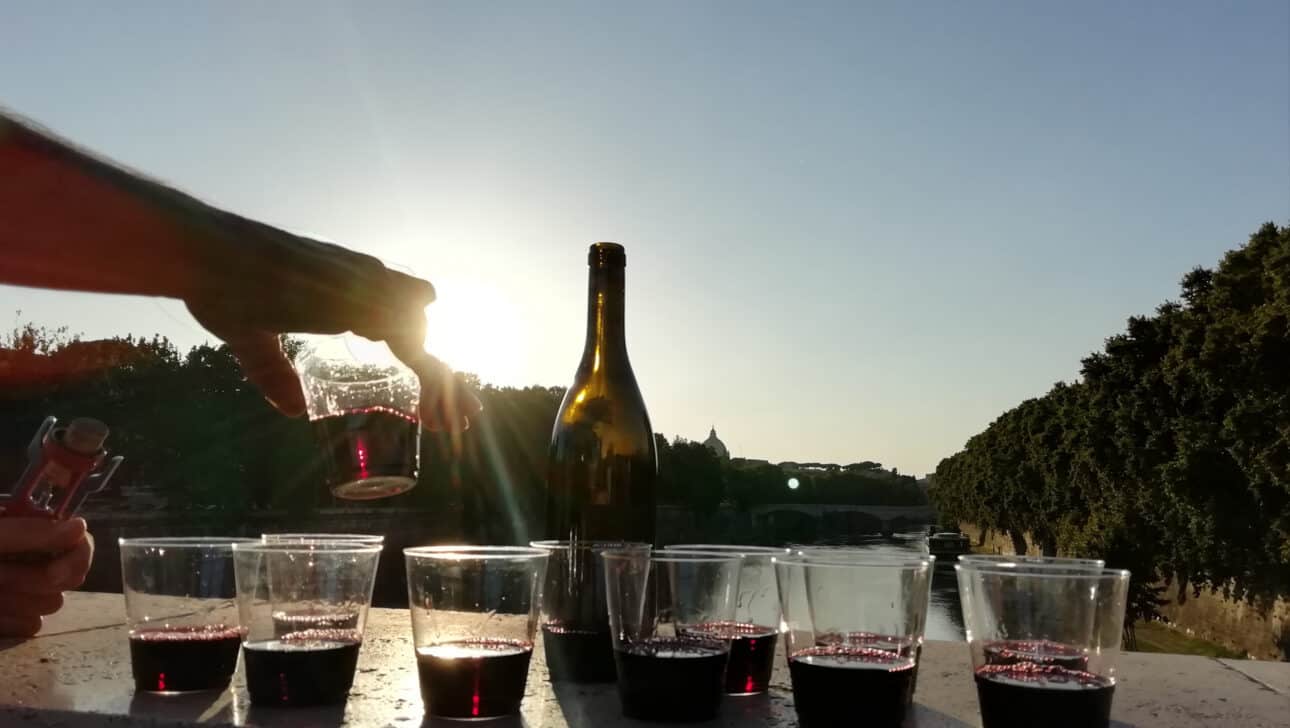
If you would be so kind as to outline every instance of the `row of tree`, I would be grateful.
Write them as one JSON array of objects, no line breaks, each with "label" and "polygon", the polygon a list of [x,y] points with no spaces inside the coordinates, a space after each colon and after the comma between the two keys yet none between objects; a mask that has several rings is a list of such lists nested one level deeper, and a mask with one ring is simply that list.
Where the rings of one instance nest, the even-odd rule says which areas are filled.
[{"label": "row of tree", "polygon": [[912,476],[901,476],[880,469],[877,463],[863,468],[825,464],[772,464],[762,461],[725,461],[703,444],[678,438],[669,444],[662,435],[656,435],[660,469],[659,502],[690,507],[702,513],[711,512],[724,502],[741,510],[755,505],[803,503],[910,506],[925,505],[928,498]]},{"label": "row of tree", "polygon": [[1216,587],[1240,598],[1265,599],[1290,592],[1290,228],[1267,223],[1213,270],[1198,267],[1182,279],[1181,300],[1162,304],[1154,315],[1130,318],[1126,331],[1108,339],[1103,350],[1083,359],[1081,382],[1056,384],[1050,392],[1007,411],[937,468],[930,495],[942,515],[1010,534],[1018,549],[1105,557],[1108,564],[1133,570],[1136,613],[1149,616],[1159,604],[1153,583],[1175,581],[1178,599],[1186,599],[1188,588]]},{"label": "row of tree", "polygon": [[[111,425],[110,448],[127,458],[111,489],[91,504],[134,508],[197,509],[228,515],[261,508],[302,512],[338,505],[324,489],[320,453],[307,422],[278,415],[246,380],[226,347],[202,345],[182,353],[166,338],[80,341],[63,330],[53,331],[27,326],[14,330],[0,346],[0,480],[11,483],[23,466],[25,443],[44,415],[98,417]],[[548,441],[563,389],[555,387],[501,388],[480,383],[472,375],[464,375],[478,388],[485,411],[473,428],[457,436],[424,433],[418,486],[403,496],[365,504],[371,507],[417,508],[441,518],[426,528],[477,542],[521,542],[539,533]],[[671,444],[659,434],[659,501],[710,513],[725,501],[741,508],[761,503],[814,502],[917,504],[926,502],[913,480],[870,468],[825,468],[798,475],[799,488],[787,488],[788,473],[771,464],[740,468],[720,459],[703,445],[678,439]]]}]

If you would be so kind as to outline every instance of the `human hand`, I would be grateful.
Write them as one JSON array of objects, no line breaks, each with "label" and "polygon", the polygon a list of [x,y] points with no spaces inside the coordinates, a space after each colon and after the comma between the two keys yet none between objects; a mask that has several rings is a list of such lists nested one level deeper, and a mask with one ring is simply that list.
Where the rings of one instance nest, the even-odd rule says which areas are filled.
[{"label": "human hand", "polygon": [[[202,325],[229,345],[249,380],[261,389],[273,407],[293,417],[305,413],[305,402],[298,376],[282,349],[279,334],[291,332],[333,334],[349,331],[372,340],[387,342],[393,354],[416,373],[421,383],[420,419],[429,430],[462,430],[483,407],[468,386],[459,382],[447,366],[423,350],[426,327],[424,308],[436,298],[433,286],[426,281],[388,268],[375,258],[335,245],[289,234],[249,220],[233,217],[229,223],[239,239],[235,261],[210,260],[211,280],[186,297],[187,308]],[[234,255],[225,247],[224,256]]]},{"label": "human hand", "polygon": [[0,563],[0,637],[15,638],[31,637],[40,630],[43,616],[55,613],[63,604],[62,591],[78,588],[84,581],[92,559],[93,541],[87,530],[86,522],[79,517],[63,521],[40,518],[0,518],[0,556],[54,553],[56,558],[43,563]]}]

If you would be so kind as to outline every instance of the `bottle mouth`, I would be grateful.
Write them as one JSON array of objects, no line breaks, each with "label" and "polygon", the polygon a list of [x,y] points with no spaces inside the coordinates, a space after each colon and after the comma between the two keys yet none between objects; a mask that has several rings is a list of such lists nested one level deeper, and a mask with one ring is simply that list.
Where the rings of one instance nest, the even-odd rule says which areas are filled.
[{"label": "bottle mouth", "polygon": [[590,246],[588,257],[588,266],[601,269],[619,267],[625,267],[626,256],[624,247],[620,244],[609,242],[597,242]]}]

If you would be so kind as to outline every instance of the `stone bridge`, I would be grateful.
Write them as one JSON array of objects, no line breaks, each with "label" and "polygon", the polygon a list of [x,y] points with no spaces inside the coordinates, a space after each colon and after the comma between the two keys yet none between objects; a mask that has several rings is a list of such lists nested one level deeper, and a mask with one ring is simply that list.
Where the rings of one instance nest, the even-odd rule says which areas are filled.
[{"label": "stone bridge", "polygon": [[773,527],[778,523],[788,519],[800,520],[808,517],[819,526],[854,533],[872,532],[889,533],[894,530],[935,523],[937,519],[935,511],[929,506],[896,506],[792,503],[788,504],[768,504],[753,507],[749,509],[755,527]]}]

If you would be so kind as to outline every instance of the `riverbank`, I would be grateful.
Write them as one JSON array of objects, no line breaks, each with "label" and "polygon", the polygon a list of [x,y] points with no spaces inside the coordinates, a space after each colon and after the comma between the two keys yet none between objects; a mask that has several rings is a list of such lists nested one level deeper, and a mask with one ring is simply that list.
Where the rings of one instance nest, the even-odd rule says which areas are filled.
[{"label": "riverbank", "polygon": [[1187,635],[1175,627],[1160,621],[1139,621],[1133,626],[1136,640],[1136,651],[1141,652],[1205,656],[1214,658],[1243,659],[1247,656],[1244,652],[1231,649],[1217,643]]},{"label": "riverbank", "polygon": [[[1263,608],[1226,598],[1219,592],[1207,591],[1183,600],[1173,598],[1159,610],[1168,622],[1139,622],[1134,625],[1138,651],[1229,658],[1248,658],[1268,660],[1290,659],[1290,603],[1283,599]],[[970,538],[974,553],[1015,554],[1012,539],[1005,535],[988,531],[984,533],[971,524],[961,524],[961,530]]]}]

